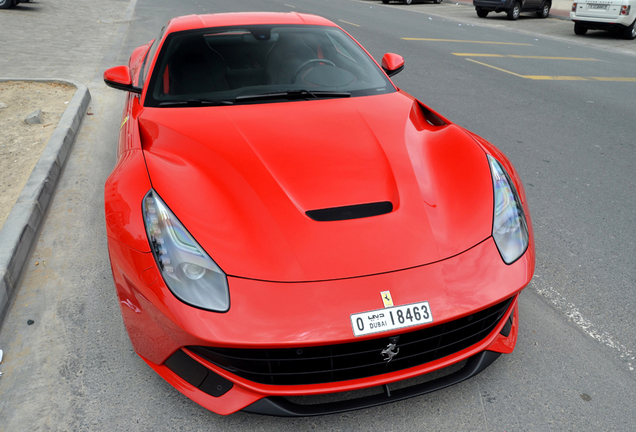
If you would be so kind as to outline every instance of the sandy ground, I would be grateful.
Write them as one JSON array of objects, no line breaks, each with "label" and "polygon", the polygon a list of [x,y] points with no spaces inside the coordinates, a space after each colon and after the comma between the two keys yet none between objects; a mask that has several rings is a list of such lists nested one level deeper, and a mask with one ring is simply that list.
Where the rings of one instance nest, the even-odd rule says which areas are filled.
[{"label": "sandy ground", "polygon": [[[0,108],[0,227],[3,225],[32,171],[48,141],[75,92],[76,88],[70,85],[54,83],[40,83],[24,81],[0,82],[0,106],[8,105],[4,108]],[[38,109],[42,109],[42,123],[29,125],[24,122],[25,117]]]}]

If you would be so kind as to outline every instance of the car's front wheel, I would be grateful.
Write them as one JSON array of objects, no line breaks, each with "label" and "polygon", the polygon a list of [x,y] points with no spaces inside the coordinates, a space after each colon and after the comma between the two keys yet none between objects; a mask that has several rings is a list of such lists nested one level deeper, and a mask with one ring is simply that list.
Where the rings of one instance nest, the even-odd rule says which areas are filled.
[{"label": "car's front wheel", "polygon": [[634,21],[631,25],[625,29],[623,35],[625,39],[631,40],[636,39],[636,21]]},{"label": "car's front wheel", "polygon": [[14,6],[14,0],[0,0],[0,9],[8,9]]},{"label": "car's front wheel", "polygon": [[408,5],[412,4],[412,0],[404,0],[403,2]]},{"label": "car's front wheel", "polygon": [[551,3],[546,1],[542,8],[538,11],[537,10],[536,15],[540,18],[547,18],[549,15],[550,10],[551,6]]},{"label": "car's front wheel", "polygon": [[587,33],[588,29],[581,24],[577,22],[574,26],[574,33],[577,35],[584,35]]},{"label": "car's front wheel", "polygon": [[483,18],[487,17],[487,16],[489,13],[490,12],[481,8],[476,8],[476,12],[478,17]]},{"label": "car's front wheel", "polygon": [[389,0],[382,0],[383,5],[384,4],[388,4],[389,2]]},{"label": "car's front wheel", "polygon": [[511,9],[507,12],[507,18],[510,20],[516,20],[519,18],[521,10],[521,3],[519,2],[515,2]]},{"label": "car's front wheel", "polygon": [[443,0],[433,0],[435,4],[441,4]]}]

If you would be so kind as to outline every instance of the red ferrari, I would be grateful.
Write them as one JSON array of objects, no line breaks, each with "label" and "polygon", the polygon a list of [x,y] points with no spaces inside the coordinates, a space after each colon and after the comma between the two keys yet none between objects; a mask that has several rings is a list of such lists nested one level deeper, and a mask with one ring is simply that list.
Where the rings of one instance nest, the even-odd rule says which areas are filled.
[{"label": "red ferrari", "polygon": [[105,186],[105,212],[111,265],[123,319],[134,348],[146,363],[178,390],[204,407],[222,415],[243,411],[284,416],[307,416],[364,408],[428,393],[476,375],[503,353],[512,353],[518,334],[518,295],[533,277],[535,258],[532,228],[523,186],[508,159],[492,144],[452,123],[397,87],[388,79],[405,67],[401,55],[385,54],[380,67],[353,38],[332,22],[316,16],[293,13],[235,13],[174,18],[155,40],[134,50],[127,66],[115,66],[104,73],[105,84],[127,92],[115,167]]}]

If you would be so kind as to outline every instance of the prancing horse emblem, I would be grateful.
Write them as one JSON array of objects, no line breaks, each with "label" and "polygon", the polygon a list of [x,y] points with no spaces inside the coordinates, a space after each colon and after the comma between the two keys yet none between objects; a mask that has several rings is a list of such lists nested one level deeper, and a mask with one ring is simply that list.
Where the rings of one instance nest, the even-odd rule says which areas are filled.
[{"label": "prancing horse emblem", "polygon": [[384,359],[387,363],[391,361],[393,357],[397,355],[399,353],[399,349],[398,347],[396,351],[396,343],[389,343],[388,345],[381,353],[382,356],[385,356]]}]

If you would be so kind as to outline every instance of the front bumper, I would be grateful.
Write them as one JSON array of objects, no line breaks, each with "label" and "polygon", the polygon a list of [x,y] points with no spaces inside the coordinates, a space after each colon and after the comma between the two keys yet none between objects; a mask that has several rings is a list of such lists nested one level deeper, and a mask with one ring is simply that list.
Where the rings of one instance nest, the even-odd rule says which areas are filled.
[{"label": "front bumper", "polygon": [[570,19],[575,22],[579,23],[588,29],[599,30],[622,30],[630,26],[636,19],[632,14],[625,16],[620,16],[617,18],[606,19],[585,17],[577,16],[575,12],[570,12]]},{"label": "front bumper", "polygon": [[[183,304],[170,293],[157,270],[151,253],[141,253],[109,238],[109,248],[113,273],[125,325],[136,352],[158,373],[178,390],[204,407],[220,414],[229,414],[242,409],[280,415],[311,415],[365,407],[426,393],[460,381],[477,373],[495,358],[484,352],[511,353],[516,343],[519,313],[514,313],[511,327],[505,337],[501,332],[513,310],[517,311],[517,295],[529,282],[534,271],[534,249],[532,243],[524,256],[509,267],[503,263],[491,237],[466,252],[438,263],[396,272],[343,280],[305,283],[275,283],[229,277],[231,304],[230,310],[223,314],[200,310]],[[184,347],[197,346],[262,349],[317,346],[389,337],[426,327],[426,325],[360,337],[353,337],[349,314],[383,308],[380,292],[390,290],[396,305],[427,301],[431,306],[435,326],[464,317],[514,297],[503,317],[481,341],[443,358],[402,370],[351,380],[301,385],[269,385],[247,380],[202,358]],[[464,360],[470,360],[464,369],[440,381],[379,397],[312,408],[296,408],[278,398],[289,396],[312,395],[348,391],[379,386],[415,377],[448,367]],[[204,380],[213,391],[201,391],[201,382],[194,385],[166,366],[166,361],[180,350],[204,369]],[[214,388],[219,386],[221,395],[213,396]]]},{"label": "front bumper", "polygon": [[[495,361],[502,354],[494,351],[483,351],[469,358],[461,369],[428,381],[397,389],[391,389],[389,383],[381,385],[383,392],[357,398],[348,398],[315,404],[305,404],[297,403],[285,397],[291,395],[287,394],[280,396],[264,396],[259,392],[250,392],[244,388],[239,386],[233,394],[228,394],[229,398],[224,403],[234,403],[238,406],[253,400],[254,402],[246,406],[241,410],[252,413],[290,417],[311,416],[333,414],[390,403],[422,395],[451,386],[475,376]],[[234,388],[233,384],[210,370],[206,381],[213,381],[214,385],[204,384],[197,387],[184,382],[181,376],[164,366],[158,366],[146,360],[149,365],[165,379],[181,392],[209,410],[220,398],[209,391],[225,394],[224,386],[229,383],[230,390]],[[200,366],[193,358],[186,356],[193,362]]]}]

